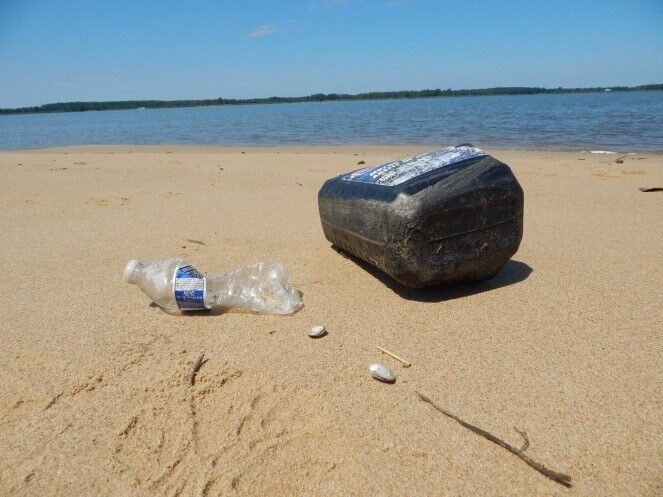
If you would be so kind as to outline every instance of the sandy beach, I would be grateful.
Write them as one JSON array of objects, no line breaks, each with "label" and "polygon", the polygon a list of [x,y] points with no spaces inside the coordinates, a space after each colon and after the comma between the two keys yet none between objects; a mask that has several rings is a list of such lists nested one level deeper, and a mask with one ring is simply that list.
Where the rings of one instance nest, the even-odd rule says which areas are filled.
[{"label": "sandy beach", "polygon": [[[488,152],[510,165],[525,190],[525,229],[520,250],[497,277],[485,283],[408,292],[334,251],[321,233],[316,195],[324,180],[333,175],[425,150],[417,147],[367,147],[237,148],[98,146],[0,153],[2,228],[0,259],[2,296],[0,358],[0,495],[257,495],[454,495],[655,496],[663,493],[663,311],[662,272],[663,192],[643,193],[638,187],[663,187],[663,154],[611,155],[571,152],[493,150]],[[128,259],[150,260],[170,256],[183,257],[207,274],[222,273],[256,260],[285,262],[306,307],[287,318],[234,313],[173,316],[160,311],[137,288],[122,281],[122,270]],[[418,390],[463,418],[518,446],[522,441],[514,427],[529,434],[528,455],[552,469],[572,475],[570,490],[539,474],[514,455],[471,432],[418,399]],[[399,379],[391,386],[369,377],[367,365],[378,360],[392,367]],[[413,363],[407,369],[375,349],[376,345],[393,351]],[[327,326],[329,336],[313,341],[305,332],[317,323]],[[207,359],[190,385],[192,366],[203,352]]]}]

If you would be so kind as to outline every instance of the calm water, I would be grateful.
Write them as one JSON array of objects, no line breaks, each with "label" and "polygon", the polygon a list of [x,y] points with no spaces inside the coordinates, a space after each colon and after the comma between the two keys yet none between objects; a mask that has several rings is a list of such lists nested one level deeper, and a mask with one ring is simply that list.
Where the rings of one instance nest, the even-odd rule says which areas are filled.
[{"label": "calm water", "polygon": [[663,151],[663,92],[633,92],[551,95],[474,97],[234,106],[0,116],[0,149],[18,149],[89,144],[304,145],[313,144],[413,144],[444,145],[469,142],[482,147],[562,149],[596,149],[620,151]]}]

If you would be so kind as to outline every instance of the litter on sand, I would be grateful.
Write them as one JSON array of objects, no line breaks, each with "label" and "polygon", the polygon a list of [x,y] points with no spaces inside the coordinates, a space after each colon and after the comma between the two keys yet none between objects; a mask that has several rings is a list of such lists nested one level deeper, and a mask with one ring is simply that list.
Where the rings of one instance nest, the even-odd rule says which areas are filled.
[{"label": "litter on sand", "polygon": [[136,285],[156,304],[170,312],[203,310],[215,308],[226,309],[240,309],[246,311],[267,314],[292,314],[303,306],[299,293],[292,287],[291,276],[283,264],[258,262],[235,270],[227,274],[207,277],[182,259],[162,259],[146,263],[135,260],[131,260],[126,264],[123,275],[125,281]]},{"label": "litter on sand", "polygon": [[[475,147],[463,144],[373,167],[365,168],[328,180],[319,192],[319,208],[323,231],[330,242],[377,267],[405,286],[420,287],[435,284],[482,280],[495,276],[518,249],[523,233],[523,190],[508,166]],[[257,262],[222,275],[206,276],[181,258],[168,258],[145,263],[133,259],[126,264],[123,275],[126,282],[137,285],[151,300],[167,311],[177,312],[213,309],[235,309],[266,314],[293,314],[303,306],[300,294],[293,288],[290,274],[282,263]],[[518,448],[493,434],[460,418],[425,395],[415,390],[420,399],[469,430],[509,451],[541,474],[566,487],[571,487],[571,476],[550,469],[526,455],[530,440],[526,433],[516,429],[524,441]],[[371,376],[381,382],[393,384],[397,377],[387,365],[373,362],[367,367]],[[195,388],[198,373],[208,360],[203,351],[193,364],[189,377],[189,386]],[[375,345],[377,350],[409,368],[412,363],[390,350]],[[306,332],[310,338],[317,339],[328,335],[325,325],[314,325]],[[663,191],[660,187],[640,188],[642,192]],[[591,154],[615,154],[615,152],[595,150]],[[187,242],[204,245],[202,241],[186,238]],[[359,235],[356,230],[357,224],[365,228]],[[332,343],[323,341],[320,346]]]},{"label": "litter on sand", "polygon": [[327,180],[319,191],[318,200],[322,228],[327,239],[335,246],[376,267],[406,287],[421,287],[454,282],[483,280],[495,276],[518,250],[523,231],[523,190],[509,167],[480,149],[468,144],[461,144],[372,167],[363,168]]},{"label": "litter on sand", "polygon": [[402,363],[404,368],[407,368],[411,366],[411,363],[408,361],[388,350],[378,346],[376,346],[376,349],[390,356],[398,361]]},{"label": "litter on sand", "polygon": [[199,240],[192,239],[188,238],[184,239],[188,242],[201,245],[205,245],[205,243]]}]

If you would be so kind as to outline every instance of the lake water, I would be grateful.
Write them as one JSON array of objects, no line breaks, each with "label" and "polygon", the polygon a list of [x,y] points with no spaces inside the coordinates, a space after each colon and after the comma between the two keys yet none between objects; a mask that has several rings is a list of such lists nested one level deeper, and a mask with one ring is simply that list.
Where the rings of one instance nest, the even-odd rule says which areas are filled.
[{"label": "lake water", "polygon": [[18,115],[0,115],[0,149],[20,149],[89,144],[287,145],[370,144],[406,144],[445,145],[469,142],[481,147],[540,149],[595,149],[619,151],[663,151],[663,92],[612,93],[435,98],[406,100],[354,101],[313,103],[253,105]]}]

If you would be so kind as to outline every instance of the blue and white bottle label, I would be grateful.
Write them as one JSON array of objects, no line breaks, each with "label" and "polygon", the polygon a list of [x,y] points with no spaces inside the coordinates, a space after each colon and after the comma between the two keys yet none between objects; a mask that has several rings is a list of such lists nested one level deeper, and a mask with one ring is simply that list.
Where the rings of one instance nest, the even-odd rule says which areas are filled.
[{"label": "blue and white bottle label", "polygon": [[342,180],[387,186],[394,186],[431,171],[450,166],[459,162],[486,155],[481,149],[470,146],[454,146],[410,157],[377,166],[361,169],[342,176]]},{"label": "blue and white bottle label", "polygon": [[175,270],[174,284],[174,293],[177,304],[180,310],[199,310],[206,309],[205,302],[205,293],[206,281],[205,277],[190,265],[179,267]]}]

